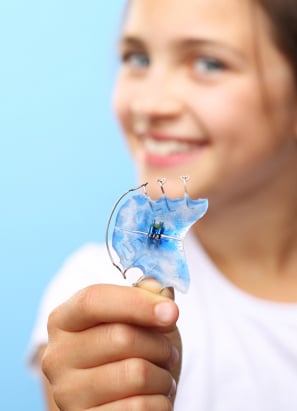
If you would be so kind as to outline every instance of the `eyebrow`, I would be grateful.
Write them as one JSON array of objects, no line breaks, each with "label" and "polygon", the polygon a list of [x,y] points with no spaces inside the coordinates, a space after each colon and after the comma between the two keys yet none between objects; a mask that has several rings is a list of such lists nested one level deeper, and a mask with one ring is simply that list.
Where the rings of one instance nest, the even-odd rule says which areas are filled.
[{"label": "eyebrow", "polygon": [[[219,40],[213,39],[215,40],[204,38],[194,38],[190,37],[186,38],[172,42],[172,47],[178,51],[184,51],[185,49],[205,48],[215,48],[221,50],[230,54],[234,57],[243,61],[246,61],[246,56],[239,50],[235,46],[227,45]],[[127,46],[143,48],[147,48],[146,42],[140,38],[136,36],[130,35],[123,35],[119,40],[119,48]]]},{"label": "eyebrow", "polygon": [[121,47],[128,46],[145,47],[145,42],[143,41],[139,38],[132,36],[123,36],[119,38],[118,45],[119,49]]}]

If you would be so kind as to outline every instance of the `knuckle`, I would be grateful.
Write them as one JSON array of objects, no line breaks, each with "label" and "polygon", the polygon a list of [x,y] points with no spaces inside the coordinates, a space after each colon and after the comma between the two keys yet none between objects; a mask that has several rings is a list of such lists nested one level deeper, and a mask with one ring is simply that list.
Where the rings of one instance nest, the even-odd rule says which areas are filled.
[{"label": "knuckle", "polygon": [[147,382],[149,378],[149,362],[140,358],[132,358],[125,362],[124,378],[126,378],[126,381],[129,381],[131,386],[133,386],[137,391],[142,392],[146,386]]},{"label": "knuckle", "polygon": [[50,368],[51,362],[49,358],[49,354],[48,356],[47,350],[43,355],[41,359],[41,370],[45,376],[49,379],[50,379],[50,374],[51,366]]},{"label": "knuckle", "polygon": [[51,380],[52,370],[52,365],[51,354],[46,350],[41,359],[41,369],[43,373],[48,379],[49,380]]},{"label": "knuckle", "polygon": [[134,333],[132,327],[128,326],[124,324],[113,324],[110,328],[110,339],[111,343],[115,348],[118,351],[126,351],[134,347],[136,338]]},{"label": "knuckle", "polygon": [[55,376],[59,374],[63,366],[64,351],[60,349],[58,344],[55,344],[51,343],[53,344],[48,344],[42,356],[41,361],[41,369],[43,373],[51,383]]},{"label": "knuckle", "polygon": [[77,294],[75,295],[77,307],[78,311],[84,316],[85,314],[89,314],[92,309],[98,300],[98,294],[97,289],[93,286],[89,286],[84,288],[77,292]]},{"label": "knuckle", "polygon": [[133,411],[141,410],[144,411],[149,411],[150,407],[150,405],[147,397],[140,396],[138,397],[133,398],[133,400],[130,405],[131,407],[129,408]]},{"label": "knuckle", "polygon": [[41,359],[41,369],[44,375],[50,380],[52,368],[52,364],[53,364],[52,360],[52,356],[51,352],[47,347]]},{"label": "knuckle", "polygon": [[96,313],[98,305],[98,301],[108,303],[108,295],[106,285],[102,284],[92,284],[78,291],[73,297],[74,298],[76,311],[80,313],[81,317],[89,317]]},{"label": "knuckle", "polygon": [[66,411],[65,401],[66,395],[65,391],[60,387],[62,386],[53,385],[52,388],[52,395],[55,402],[55,403],[60,411]]},{"label": "knuckle", "polygon": [[154,410],[163,411],[172,411],[172,405],[170,401],[165,396],[159,395],[153,396],[149,396],[145,395],[147,396],[141,396],[131,397],[129,402],[127,403],[128,407],[125,409],[128,411],[140,411],[138,410],[147,411],[156,411]]},{"label": "knuckle", "polygon": [[48,334],[51,335],[54,333],[57,328],[58,319],[59,313],[59,307],[57,307],[50,313],[48,318],[47,325]]},{"label": "knuckle", "polygon": [[165,396],[164,395],[160,395],[158,398],[158,410],[163,411],[172,411],[172,404],[170,400]]},{"label": "knuckle", "polygon": [[68,410],[74,411],[82,408],[78,408],[81,400],[80,394],[79,396],[78,391],[78,387],[76,384],[75,380],[72,380],[71,376],[68,374],[62,378],[57,382],[51,383],[51,393],[56,405],[60,411],[64,411]]}]

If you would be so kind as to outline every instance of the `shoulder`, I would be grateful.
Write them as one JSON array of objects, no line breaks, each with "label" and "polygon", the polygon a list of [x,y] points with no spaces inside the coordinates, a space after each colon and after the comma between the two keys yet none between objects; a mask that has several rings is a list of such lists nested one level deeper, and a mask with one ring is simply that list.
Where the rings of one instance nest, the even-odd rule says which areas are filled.
[{"label": "shoulder", "polygon": [[111,262],[106,249],[105,245],[91,243],[83,246],[76,251],[67,258],[55,276],[51,280],[46,289],[41,302],[41,310],[48,313],[54,308],[69,298],[75,293],[81,289],[93,284],[106,283],[122,284],[124,280],[119,272],[115,268]]}]

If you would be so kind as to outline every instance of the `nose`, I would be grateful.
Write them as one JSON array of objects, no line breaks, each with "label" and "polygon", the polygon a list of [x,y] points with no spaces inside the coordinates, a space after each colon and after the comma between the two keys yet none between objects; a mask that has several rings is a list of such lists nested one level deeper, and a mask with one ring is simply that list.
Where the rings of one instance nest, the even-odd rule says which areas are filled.
[{"label": "nose", "polygon": [[131,105],[131,109],[132,113],[136,116],[142,116],[150,118],[167,117],[175,116],[180,112],[181,106],[180,102],[176,99],[171,97],[161,98],[156,99],[150,95],[146,95],[133,101]]},{"label": "nose", "polygon": [[176,92],[174,85],[167,80],[155,82],[149,82],[140,90],[131,103],[131,111],[135,118],[141,117],[150,120],[155,120],[174,117],[179,115],[183,106],[180,96]]}]

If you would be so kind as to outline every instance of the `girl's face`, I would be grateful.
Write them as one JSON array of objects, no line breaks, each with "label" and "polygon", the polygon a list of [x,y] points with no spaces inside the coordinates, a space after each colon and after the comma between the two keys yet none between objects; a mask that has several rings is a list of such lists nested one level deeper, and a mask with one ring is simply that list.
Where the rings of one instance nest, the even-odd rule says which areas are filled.
[{"label": "girl's face", "polygon": [[164,188],[171,197],[180,196],[183,190],[177,181],[180,175],[190,175],[189,192],[192,197],[201,196],[220,202],[255,192],[256,188],[260,188],[274,183],[275,179],[291,167],[296,170],[297,161],[296,124],[297,111],[295,81],[291,68],[272,42],[269,32],[269,22],[260,7],[248,0],[130,0],[119,46],[122,62],[115,87],[114,104],[117,115],[138,166],[140,182],[150,181],[149,192],[152,197],[161,195],[155,180],[164,176],[169,181]]}]

